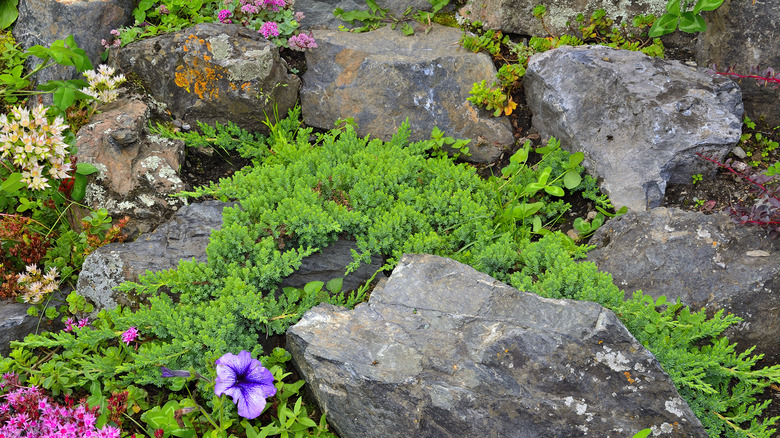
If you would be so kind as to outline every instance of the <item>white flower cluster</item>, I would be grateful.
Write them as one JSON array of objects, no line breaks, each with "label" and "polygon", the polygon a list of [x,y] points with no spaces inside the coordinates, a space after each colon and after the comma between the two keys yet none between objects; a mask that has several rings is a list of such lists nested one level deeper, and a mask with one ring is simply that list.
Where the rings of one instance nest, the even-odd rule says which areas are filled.
[{"label": "white flower cluster", "polygon": [[115,69],[104,64],[99,66],[98,71],[90,70],[83,73],[87,80],[90,86],[86,89],[82,91],[100,102],[107,103],[116,100],[118,94],[117,87],[127,79],[121,74],[114,77]]},{"label": "white flower cluster", "polygon": [[57,278],[58,274],[56,268],[52,267],[48,271],[44,276],[40,269],[34,264],[26,265],[26,272],[19,275],[18,279],[18,283],[24,286],[23,298],[24,302],[36,304],[46,295],[56,290],[58,286]]},{"label": "white flower cluster", "polygon": [[63,132],[69,127],[59,115],[51,124],[46,116],[46,108],[41,105],[30,111],[23,107],[13,107],[9,114],[0,114],[0,160],[10,159],[16,167],[22,171],[22,181],[32,190],[41,190],[49,187],[48,178],[61,179],[68,178],[71,167],[68,157],[68,145],[64,141]]}]

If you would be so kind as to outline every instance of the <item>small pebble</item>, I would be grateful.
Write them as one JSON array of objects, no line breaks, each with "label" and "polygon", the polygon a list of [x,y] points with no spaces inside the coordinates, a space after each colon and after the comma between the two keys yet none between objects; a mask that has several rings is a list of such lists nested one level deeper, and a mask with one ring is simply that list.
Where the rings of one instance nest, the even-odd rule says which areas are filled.
[{"label": "small pebble", "polygon": [[737,146],[732,149],[732,153],[736,156],[741,159],[743,159],[747,157],[747,155],[743,148],[739,146]]},{"label": "small pebble", "polygon": [[179,120],[175,120],[171,123],[173,123],[173,125],[180,128],[182,126],[182,122]]},{"label": "small pebble", "polygon": [[188,131],[192,128],[191,127],[189,124],[185,123],[186,124],[182,124],[181,129],[184,131]]}]

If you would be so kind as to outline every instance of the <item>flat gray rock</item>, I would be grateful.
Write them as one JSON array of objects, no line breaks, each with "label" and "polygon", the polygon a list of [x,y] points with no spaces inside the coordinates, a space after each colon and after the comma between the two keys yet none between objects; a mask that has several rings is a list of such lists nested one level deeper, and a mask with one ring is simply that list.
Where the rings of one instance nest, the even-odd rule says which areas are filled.
[{"label": "flat gray rock", "polygon": [[731,342],[737,342],[739,351],[757,344],[756,353],[764,353],[771,363],[778,363],[780,357],[780,240],[770,240],[765,232],[755,227],[735,225],[725,213],[709,215],[675,209],[657,208],[646,212],[631,212],[609,221],[596,232],[589,243],[597,247],[588,253],[588,260],[594,262],[600,270],[609,272],[618,286],[629,296],[638,289],[656,298],[663,294],[670,301],[680,300],[693,309],[706,308],[710,313],[721,309],[743,318],[743,322],[727,330],[726,334]]},{"label": "flat gray rock", "polygon": [[157,228],[154,232],[143,234],[135,241],[128,243],[112,243],[99,248],[85,259],[77,284],[77,291],[95,303],[96,309],[112,308],[119,304],[125,306],[134,305],[125,294],[112,289],[125,281],[135,281],[148,270],[153,272],[176,268],[181,260],[195,259],[202,262],[206,261],[206,250],[212,230],[222,228],[222,209],[232,204],[215,201],[207,201],[202,203],[191,204],[178,210],[170,220]]},{"label": "flat gray rock", "polygon": [[570,47],[566,46],[535,55],[530,60],[523,83],[529,108],[533,114],[533,124],[544,138],[552,136],[560,140],[564,149],[585,154],[584,165],[590,173],[603,179],[601,187],[617,208],[624,206],[636,211],[661,206],[667,183],[690,182],[693,174],[715,172],[715,167],[695,155],[699,152],[722,160],[740,139],[743,110],[739,85],[723,76],[714,77],[676,62],[649,57],[641,53],[598,46]]},{"label": "flat gray rock", "polygon": [[430,139],[431,130],[436,126],[448,137],[471,139],[469,161],[484,163],[492,162],[515,140],[507,117],[491,118],[486,111],[479,111],[466,100],[474,83],[484,80],[492,82],[495,78],[496,71],[488,54],[457,50],[462,31],[434,24],[430,33],[419,32],[409,37],[387,26],[372,32],[357,33],[323,30],[312,32],[320,48],[306,52],[307,71],[303,76],[301,95],[302,114],[308,125],[330,130],[338,119],[353,118],[358,125],[358,136],[371,135],[387,141],[391,139],[403,122],[408,118],[411,125],[411,141]]},{"label": "flat gray rock", "polygon": [[323,304],[309,311],[287,334],[287,345],[295,364],[331,424],[342,438],[393,437],[571,437],[576,436],[629,437],[647,426],[676,437],[706,437],[705,431],[653,356],[632,337],[612,312],[594,303],[545,299],[533,294],[521,292],[467,266],[439,256],[405,254],[384,286],[375,288],[368,302],[350,310]]}]

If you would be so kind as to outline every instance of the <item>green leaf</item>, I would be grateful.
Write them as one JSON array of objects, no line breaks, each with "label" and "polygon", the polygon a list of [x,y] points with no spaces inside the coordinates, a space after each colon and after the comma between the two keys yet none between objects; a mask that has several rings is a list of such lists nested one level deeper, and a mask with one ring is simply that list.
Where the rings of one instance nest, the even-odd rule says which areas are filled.
[{"label": "green leaf", "polygon": [[652,432],[652,429],[648,428],[646,429],[644,429],[636,433],[632,438],[645,438],[649,436]]},{"label": "green leaf", "polygon": [[340,293],[343,287],[343,278],[334,278],[327,282],[326,287],[327,290],[332,293]]},{"label": "green leaf", "polygon": [[580,152],[572,153],[569,157],[569,161],[568,168],[571,169],[575,168],[578,165],[584,160],[584,153]]},{"label": "green leaf", "polygon": [[3,0],[0,4],[0,29],[5,29],[12,25],[18,17],[18,0]]},{"label": "green leaf", "polygon": [[405,23],[402,27],[401,30],[404,35],[409,36],[413,35],[414,33],[414,29],[409,23]]},{"label": "green leaf", "polygon": [[565,194],[564,190],[560,187],[554,186],[545,186],[544,189],[547,193],[553,196],[559,197],[563,197]]},{"label": "green leaf", "polygon": [[314,281],[307,283],[304,287],[304,291],[308,294],[316,293],[317,292],[321,291],[325,283],[321,281]]},{"label": "green leaf", "polygon": [[680,0],[669,0],[666,6],[666,10],[671,14],[676,15],[674,16],[679,16],[681,12],[680,5]]},{"label": "green leaf", "polygon": [[680,17],[679,27],[681,31],[688,33],[702,32],[706,31],[706,23],[702,16],[691,12],[684,12]]},{"label": "green leaf", "polygon": [[21,182],[22,175],[18,171],[9,175],[7,179],[3,181],[0,185],[0,192],[4,192],[10,194],[17,192],[20,188],[24,187],[24,183]]},{"label": "green leaf", "polygon": [[648,37],[658,37],[675,31],[676,30],[679,18],[677,15],[669,14],[664,14],[657,20],[653,24],[651,28],[648,33]]},{"label": "green leaf", "polygon": [[83,163],[78,163],[76,169],[76,173],[82,175],[89,175],[99,171],[98,170],[94,165],[90,163],[82,162]]},{"label": "green leaf", "polygon": [[564,186],[568,189],[573,189],[580,185],[582,178],[578,172],[574,170],[569,170],[564,174],[563,179]]},{"label": "green leaf", "polygon": [[513,207],[511,214],[512,218],[516,220],[521,220],[531,216],[538,212],[544,204],[541,202],[537,202],[529,204],[527,203],[522,203]]},{"label": "green leaf", "polygon": [[86,177],[82,174],[76,173],[74,176],[74,182],[73,187],[71,193],[71,197],[74,201],[78,202],[84,199],[86,191],[87,181]]},{"label": "green leaf", "polygon": [[64,111],[69,107],[75,102],[75,90],[70,87],[64,86],[56,89],[53,94],[53,101],[54,105]]},{"label": "green leaf", "polygon": [[699,0],[696,4],[693,11],[696,15],[701,11],[711,11],[715,10],[722,5],[724,0]]}]

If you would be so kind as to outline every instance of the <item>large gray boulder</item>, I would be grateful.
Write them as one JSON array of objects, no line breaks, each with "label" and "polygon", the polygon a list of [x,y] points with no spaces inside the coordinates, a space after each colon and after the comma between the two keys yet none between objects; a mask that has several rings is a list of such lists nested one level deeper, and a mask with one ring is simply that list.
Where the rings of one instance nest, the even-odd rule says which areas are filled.
[{"label": "large gray boulder", "polygon": [[395,437],[503,437],[572,437],[576,436],[629,437],[645,427],[677,437],[706,437],[706,432],[652,355],[634,339],[612,312],[594,303],[545,299],[510,287],[463,264],[437,256],[404,254],[387,283],[373,291],[369,301],[350,310],[328,305],[315,307],[287,332],[287,345],[295,364],[330,423],[342,438]]},{"label": "large gray boulder", "polygon": [[484,80],[494,81],[496,71],[488,54],[455,50],[462,34],[458,29],[435,25],[428,34],[420,32],[410,37],[388,27],[366,33],[353,33],[323,30],[313,32],[320,48],[306,52],[307,71],[303,76],[304,85],[301,91],[302,114],[308,125],[326,129],[332,129],[337,119],[353,118],[358,125],[358,134],[375,136],[388,141],[408,117],[411,125],[411,140],[429,139],[433,127],[438,126],[447,136],[472,139],[470,160],[476,162],[491,162],[499,156],[503,147],[513,144],[512,129],[506,117],[492,118],[484,111],[479,111],[466,100],[474,83]]},{"label": "large gray boulder", "polygon": [[[101,43],[101,39],[111,40],[110,31],[131,24],[132,20],[132,11],[136,3],[132,0],[71,0],[67,1],[55,0],[21,0],[18,5],[19,16],[13,28],[14,37],[24,49],[37,45],[48,47],[56,40],[72,35],[79,46],[96,66],[101,62],[101,53],[105,50]],[[74,67],[54,65],[39,72],[34,78],[38,84],[53,80],[83,79]],[[39,65],[42,60],[31,56],[28,60],[30,68]]]},{"label": "large gray boulder", "polygon": [[[776,33],[767,29],[775,29],[780,19],[780,2],[774,1],[763,2],[726,0],[719,8],[704,15],[708,26],[706,32],[699,35],[696,46],[696,59],[700,66],[709,66],[716,63],[719,71],[723,72],[732,66],[735,72],[745,75],[749,74],[751,67],[758,66],[757,73],[763,75],[768,67],[773,68],[773,72],[780,72],[780,53]],[[750,79],[741,79],[740,84],[747,114],[756,120],[762,116],[771,127],[780,125],[780,88]]]},{"label": "large gray boulder", "polygon": [[[184,142],[151,135],[148,131],[150,107],[138,97],[123,98],[102,107],[102,111],[91,118],[89,123],[80,129],[76,141],[78,161],[94,164],[99,171],[91,176],[83,203],[93,209],[106,209],[112,217],[119,218],[126,216],[131,219],[123,231],[129,238],[153,230],[187,201],[183,198],[169,196],[186,189],[178,171],[184,160]],[[89,212],[80,210],[83,215]]]},{"label": "large gray boulder", "polygon": [[523,83],[529,108],[533,114],[533,124],[543,137],[557,137],[566,150],[585,152],[584,164],[590,173],[603,179],[602,188],[616,207],[627,206],[636,212],[661,205],[667,183],[690,182],[692,174],[715,172],[713,166],[697,157],[696,152],[721,159],[735,146],[741,134],[742,104],[738,85],[726,77],[713,77],[677,62],[648,57],[642,53],[613,49],[602,46],[564,47],[535,55],[530,60]]},{"label": "large gray boulder", "polygon": [[533,16],[532,11],[538,4],[544,4],[547,9],[545,24],[550,31],[557,35],[565,34],[569,29],[567,22],[573,23],[578,14],[582,13],[588,17],[597,9],[604,9],[608,17],[629,22],[637,15],[653,13],[657,18],[665,12],[666,0],[648,0],[639,2],[628,0],[590,0],[586,2],[574,1],[505,0],[482,0],[468,2],[458,13],[471,21],[480,21],[488,28],[501,30],[505,32],[546,37],[548,34],[541,22]]},{"label": "large gray boulder", "polygon": [[[296,0],[295,5],[295,10],[305,13],[305,17],[301,24],[301,29],[338,29],[340,25],[349,28],[353,27],[349,23],[336,18],[333,12],[337,8],[347,11],[361,10],[368,12],[369,8],[365,0]],[[411,14],[419,10],[430,10],[431,4],[426,0],[379,0],[377,3],[380,8],[384,9],[388,9],[388,14],[399,19],[410,6],[412,9]]]},{"label": "large gray boulder", "polygon": [[283,118],[297,102],[300,79],[289,72],[286,62],[280,58],[278,47],[263,38],[256,32],[236,24],[204,23],[173,33],[131,43],[118,51],[115,60],[124,74],[133,73],[143,84],[146,91],[158,101],[166,103],[172,115],[194,126],[199,121],[213,125],[216,121],[224,124],[231,121],[247,130],[269,132],[264,122],[267,117],[273,121],[276,114]]},{"label": "large gray boulder", "polygon": [[757,344],[757,353],[763,353],[774,364],[780,360],[778,341],[780,337],[780,240],[767,239],[766,232],[754,227],[737,225],[724,213],[709,215],[675,209],[657,208],[646,212],[630,212],[608,222],[596,232],[589,243],[598,247],[588,253],[588,258],[602,270],[610,273],[615,281],[629,296],[637,289],[655,297],[665,295],[672,302],[678,298],[693,309],[705,308],[709,312],[723,310],[745,319],[725,333],[742,350]]}]

